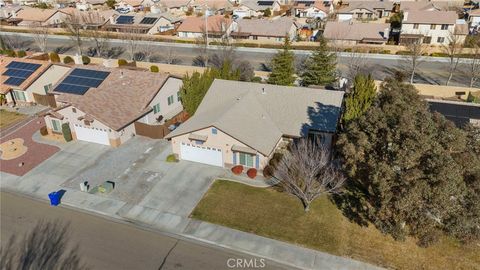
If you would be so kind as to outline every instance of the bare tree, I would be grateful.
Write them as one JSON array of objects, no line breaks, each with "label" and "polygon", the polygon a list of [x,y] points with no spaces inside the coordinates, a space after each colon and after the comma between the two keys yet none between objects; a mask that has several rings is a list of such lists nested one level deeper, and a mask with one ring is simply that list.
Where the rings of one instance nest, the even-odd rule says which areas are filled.
[{"label": "bare tree", "polygon": [[39,49],[42,52],[46,52],[47,48],[49,30],[47,26],[42,25],[39,23],[32,25],[32,29],[33,39],[35,44]]},{"label": "bare tree", "polygon": [[472,53],[472,57],[471,58],[466,61],[468,61],[464,73],[470,78],[470,82],[469,86],[473,88],[475,84],[480,78],[480,38],[476,38],[478,39],[471,43],[473,43]]},{"label": "bare tree", "polygon": [[152,60],[156,58],[155,49],[154,51],[155,43],[155,39],[151,36],[145,36],[142,40],[141,45],[140,43],[138,51],[135,55],[135,60],[140,61],[145,61],[152,62]]},{"label": "bare tree", "polygon": [[79,12],[74,12],[65,18],[65,29],[68,33],[70,38],[72,41],[77,51],[77,55],[82,55],[83,51],[83,47],[82,30],[84,29],[84,25],[85,21],[81,13]]},{"label": "bare tree", "polygon": [[448,44],[444,44],[443,43],[442,48],[447,55],[448,55],[449,61],[449,75],[447,79],[446,84],[448,86],[452,78],[454,73],[457,69],[460,58],[460,53],[461,53],[463,49],[463,45],[462,41],[459,36],[454,33],[455,32],[450,31],[448,38],[447,36],[448,42]]},{"label": "bare tree", "polygon": [[139,44],[142,39],[142,36],[140,30],[134,28],[131,28],[123,30],[122,31],[120,35],[120,39],[126,44],[126,49],[131,61],[134,61],[137,53],[139,50]]},{"label": "bare tree", "polygon": [[368,60],[366,56],[366,54],[359,52],[359,48],[353,47],[351,51],[352,52],[347,52],[346,61],[346,72],[345,77],[347,78],[348,82],[348,87],[351,87],[354,81],[356,76],[361,73],[368,73]]},{"label": "bare tree", "polygon": [[92,11],[87,13],[82,17],[88,30],[85,31],[85,33],[90,40],[92,40],[95,45],[95,55],[99,57],[106,57],[109,46],[109,37],[107,33],[98,28],[103,24],[104,20],[98,11]]},{"label": "bare tree", "polygon": [[170,46],[168,47],[167,47],[165,52],[163,54],[163,61],[167,64],[178,64],[180,61],[177,56],[175,48]]},{"label": "bare tree", "polygon": [[326,148],[315,141],[308,139],[301,139],[293,143],[276,166],[274,175],[280,182],[283,188],[289,193],[299,198],[303,205],[306,212],[308,211],[312,202],[323,194],[330,194],[339,192],[345,181],[344,176],[335,168],[330,159],[330,153]]},{"label": "bare tree", "polygon": [[423,62],[423,56],[427,51],[427,46],[420,41],[422,40],[416,39],[418,40],[413,40],[406,43],[405,46],[407,50],[407,54],[404,56],[404,60],[406,65],[406,67],[410,75],[410,83],[413,83],[415,75],[418,70],[419,65]]}]

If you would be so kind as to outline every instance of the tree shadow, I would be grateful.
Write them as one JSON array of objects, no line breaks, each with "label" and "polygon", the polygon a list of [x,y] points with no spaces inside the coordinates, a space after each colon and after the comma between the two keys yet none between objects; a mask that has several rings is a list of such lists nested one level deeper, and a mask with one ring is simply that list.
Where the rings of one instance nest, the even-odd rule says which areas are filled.
[{"label": "tree shadow", "polygon": [[[321,102],[316,102],[315,107],[310,106],[307,108],[307,112],[309,119],[309,123],[303,123],[301,127],[300,134],[304,137],[308,136],[310,131],[314,131],[329,132],[335,133],[340,119],[341,108],[335,106],[322,104]],[[326,91],[324,90],[318,90],[321,91]]]},{"label": "tree shadow", "polygon": [[12,236],[5,245],[2,245],[0,252],[0,269],[10,270],[17,269],[67,269],[78,270],[89,269],[81,260],[79,254],[79,246],[71,244],[69,240],[69,223],[65,223],[59,220],[49,221],[40,220],[31,231],[26,233],[22,239],[17,239],[16,235]]},{"label": "tree shadow", "polygon": [[111,59],[112,58],[117,58],[121,56],[125,51],[126,50],[122,47],[116,46],[117,47],[113,47],[109,48],[105,53],[104,51],[104,57]]},{"label": "tree shadow", "polygon": [[54,47],[54,52],[58,54],[63,54],[67,52],[73,48],[73,46],[59,46],[55,48]]}]

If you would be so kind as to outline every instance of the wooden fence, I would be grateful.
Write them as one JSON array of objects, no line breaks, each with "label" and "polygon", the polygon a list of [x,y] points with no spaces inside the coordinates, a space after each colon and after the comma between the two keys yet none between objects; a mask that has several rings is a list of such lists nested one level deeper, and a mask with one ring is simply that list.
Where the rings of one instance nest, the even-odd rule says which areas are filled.
[{"label": "wooden fence", "polygon": [[162,125],[151,125],[139,122],[134,123],[136,134],[139,135],[155,139],[162,139],[171,132],[168,128],[171,125],[177,123],[182,123],[188,118],[188,114],[184,111],[183,111],[167,121]]}]

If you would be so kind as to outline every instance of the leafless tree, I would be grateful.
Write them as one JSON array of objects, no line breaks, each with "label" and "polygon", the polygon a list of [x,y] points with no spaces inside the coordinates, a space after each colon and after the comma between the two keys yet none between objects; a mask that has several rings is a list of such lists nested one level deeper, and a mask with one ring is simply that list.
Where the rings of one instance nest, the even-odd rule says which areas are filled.
[{"label": "leafless tree", "polygon": [[155,54],[155,49],[154,51],[155,45],[155,39],[151,36],[145,36],[142,40],[139,46],[138,52],[136,53],[135,60],[140,61],[145,61],[152,62],[152,59],[154,59],[156,55]]},{"label": "leafless tree", "polygon": [[352,85],[354,81],[356,76],[361,73],[368,73],[368,60],[366,56],[366,54],[359,52],[359,48],[353,47],[351,51],[346,53],[347,54],[346,59],[346,74],[345,74],[348,81],[348,88]]},{"label": "leafless tree", "polygon": [[345,181],[345,177],[335,168],[330,159],[330,152],[323,146],[319,142],[308,139],[301,139],[293,143],[276,166],[274,175],[280,182],[283,188],[289,193],[299,198],[303,205],[306,212],[308,211],[312,202],[323,194],[330,194],[339,192]]},{"label": "leafless tree", "polygon": [[409,72],[410,76],[410,83],[413,83],[415,75],[418,70],[419,65],[425,60],[423,60],[423,56],[427,51],[427,46],[417,39],[418,40],[413,40],[406,43],[405,46],[407,50],[407,54],[403,58],[406,65],[407,71]]},{"label": "leafless tree", "polygon": [[32,29],[33,39],[35,44],[39,49],[42,52],[46,52],[47,48],[49,30],[48,27],[44,26],[39,23],[32,25]]},{"label": "leafless tree", "polygon": [[69,242],[69,237],[68,225],[58,220],[49,222],[43,221],[38,222],[31,232],[27,233],[19,242],[14,235],[0,247],[0,269],[10,270],[23,269],[56,269],[79,270],[88,269],[81,260],[78,254],[78,246],[72,246]]},{"label": "leafless tree", "polygon": [[471,43],[473,43],[472,54],[471,58],[467,60],[466,68],[464,72],[470,79],[470,87],[474,87],[475,83],[480,79],[480,37],[478,38]]},{"label": "leafless tree", "polygon": [[126,46],[126,50],[129,56],[131,61],[137,60],[135,58],[137,52],[139,52],[139,46],[141,39],[142,41],[142,36],[140,30],[133,28],[123,30],[122,31],[120,35],[120,39],[124,42]]},{"label": "leafless tree", "polygon": [[83,51],[83,45],[82,30],[84,29],[84,25],[85,21],[82,14],[79,12],[74,12],[65,18],[65,29],[69,35],[70,39],[72,40],[73,44],[77,51],[77,55],[82,55]]},{"label": "leafless tree", "polygon": [[103,31],[101,31],[99,27],[103,24],[104,20],[98,11],[92,11],[87,13],[83,17],[84,22],[85,20],[85,25],[88,29],[84,32],[90,40],[92,40],[95,45],[95,54],[99,57],[106,57],[109,46],[109,37],[107,33]]},{"label": "leafless tree", "polygon": [[176,51],[174,47],[168,46],[162,55],[163,61],[167,64],[178,64],[180,60],[177,57]]},{"label": "leafless tree", "polygon": [[459,36],[454,33],[455,32],[450,31],[449,35],[447,38],[448,40],[448,44],[446,44],[442,45],[442,48],[447,55],[448,55],[449,63],[449,75],[446,84],[448,86],[453,76],[453,75],[457,69],[460,58],[460,53],[461,53],[463,49],[463,45],[462,41]]},{"label": "leafless tree", "polygon": [[212,41],[218,44],[223,47],[229,46],[233,45],[230,42],[227,32],[229,23],[227,18],[222,18],[224,19],[218,20],[214,25],[209,22],[204,23],[201,27],[202,35],[196,39],[197,49],[199,55],[194,61],[196,65],[208,66],[211,57],[208,49],[209,45]]}]

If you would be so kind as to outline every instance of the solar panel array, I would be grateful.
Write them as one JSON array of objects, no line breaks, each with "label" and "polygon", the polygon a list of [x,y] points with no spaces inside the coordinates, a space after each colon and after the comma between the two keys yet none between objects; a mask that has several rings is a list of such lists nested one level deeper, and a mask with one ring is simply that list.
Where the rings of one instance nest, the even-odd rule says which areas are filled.
[{"label": "solar panel array", "polygon": [[157,20],[159,18],[151,17],[145,17],[141,20],[140,24],[154,24]]},{"label": "solar panel array", "polygon": [[129,16],[121,15],[123,16],[119,16],[116,21],[117,24],[133,24],[134,20],[134,16]]},{"label": "solar panel array", "polygon": [[110,73],[110,72],[101,71],[84,69],[76,68],[56,87],[54,91],[59,92],[80,95],[84,95],[91,87],[95,88],[99,86]]},{"label": "solar panel array", "polygon": [[257,4],[261,6],[266,6],[264,5],[270,6],[275,2],[273,1],[258,1]]},{"label": "solar panel array", "polygon": [[42,65],[40,64],[26,63],[22,62],[12,61],[6,66],[7,70],[1,75],[7,76],[9,77],[4,83],[8,85],[18,86],[20,85],[31,75]]}]

